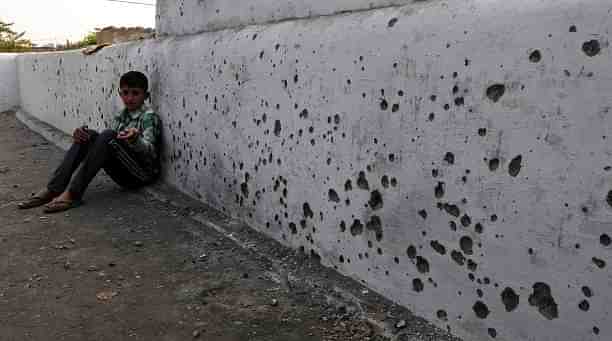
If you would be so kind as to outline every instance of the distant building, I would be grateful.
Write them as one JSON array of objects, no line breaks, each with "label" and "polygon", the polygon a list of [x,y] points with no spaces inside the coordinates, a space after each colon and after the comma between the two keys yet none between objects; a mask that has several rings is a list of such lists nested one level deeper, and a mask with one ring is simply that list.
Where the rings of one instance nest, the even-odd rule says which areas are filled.
[{"label": "distant building", "polygon": [[51,43],[43,45],[36,44],[32,44],[31,49],[32,52],[41,52],[56,51],[56,45]]},{"label": "distant building", "polygon": [[113,26],[109,26],[100,30],[96,33],[97,44],[108,44],[119,43],[136,40],[155,38],[155,30],[151,28],[135,27],[128,27],[130,28],[122,27],[118,28]]}]

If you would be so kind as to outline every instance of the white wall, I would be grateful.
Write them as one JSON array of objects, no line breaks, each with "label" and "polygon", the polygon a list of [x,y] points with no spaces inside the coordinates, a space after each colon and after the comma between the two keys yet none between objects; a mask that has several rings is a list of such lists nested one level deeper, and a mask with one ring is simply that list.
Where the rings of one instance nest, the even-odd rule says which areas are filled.
[{"label": "white wall", "polygon": [[106,48],[93,55],[85,56],[79,51],[60,53],[34,53],[20,55],[17,62],[17,68],[19,75],[19,86],[21,93],[29,95],[21,97],[21,108],[27,112],[67,133],[71,133],[77,126],[88,125],[92,128],[102,128],[121,107],[121,102],[117,95],[119,78],[127,70],[137,68],[150,74],[154,50],[152,41],[135,45],[127,44],[115,45],[112,49]]},{"label": "white wall", "polygon": [[[186,0],[182,1],[164,0],[157,0],[156,32],[160,35],[183,35],[249,25],[276,22],[285,20],[335,14],[345,12],[371,9],[420,2],[421,0],[288,0],[281,1],[277,0]],[[440,0],[430,0],[425,3],[438,2]]]},{"label": "white wall", "polygon": [[0,53],[0,112],[15,108],[19,103],[19,96],[16,67],[16,55],[12,54],[4,54]]},{"label": "white wall", "polygon": [[[76,54],[27,55],[19,57],[19,71],[24,109],[68,131],[83,121],[100,128],[117,106],[114,88],[120,74],[129,69],[143,69],[152,77],[154,102],[164,121],[166,179],[189,193],[290,246],[321,255],[325,262],[467,340],[489,340],[494,330],[497,340],[606,340],[612,338],[610,262],[612,227],[612,114],[612,73],[609,44],[612,21],[609,1],[532,0],[471,0],[423,6],[391,8],[215,32],[107,48],[92,58]],[[518,295],[518,305],[513,307],[509,291]]]}]

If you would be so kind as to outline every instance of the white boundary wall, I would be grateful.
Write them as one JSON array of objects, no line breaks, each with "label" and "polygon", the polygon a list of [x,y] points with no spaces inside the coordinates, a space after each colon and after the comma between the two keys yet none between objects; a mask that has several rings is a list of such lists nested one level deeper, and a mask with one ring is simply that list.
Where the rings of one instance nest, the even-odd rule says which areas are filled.
[{"label": "white boundary wall", "polygon": [[0,53],[0,112],[11,109],[14,109],[19,103],[19,95],[16,68],[16,54],[4,54]]},{"label": "white boundary wall", "polygon": [[83,122],[100,129],[118,107],[116,88],[119,75],[130,69],[144,70],[152,79],[154,102],[164,121],[166,181],[290,246],[321,255],[323,261],[467,340],[552,340],[609,340],[612,336],[610,267],[612,226],[612,74],[609,44],[612,6],[608,1],[530,0],[471,0],[429,3],[249,27],[112,47],[89,57],[76,53],[19,56],[18,67],[23,109],[68,132]]},{"label": "white boundary wall", "polygon": [[420,0],[286,0],[281,1],[277,0],[185,0],[181,1],[167,0],[157,0],[156,32],[160,35],[180,35],[191,34],[206,31],[213,31],[228,28],[234,28],[249,25],[275,22],[287,20],[325,15],[329,15],[346,12],[401,5],[422,1]]}]

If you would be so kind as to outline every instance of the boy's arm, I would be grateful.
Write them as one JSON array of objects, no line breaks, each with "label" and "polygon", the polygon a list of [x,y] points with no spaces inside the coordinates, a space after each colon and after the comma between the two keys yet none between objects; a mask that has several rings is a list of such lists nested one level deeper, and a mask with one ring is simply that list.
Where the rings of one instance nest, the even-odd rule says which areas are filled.
[{"label": "boy's arm", "polygon": [[122,115],[118,114],[114,116],[112,121],[111,124],[110,129],[111,129],[118,133],[121,126],[121,116]]},{"label": "boy's arm", "polygon": [[156,148],[160,137],[161,129],[161,123],[158,115],[152,112],[144,113],[143,124],[143,130],[134,141],[131,142],[131,145],[135,152],[139,153],[146,154],[156,157],[157,156],[157,152]]}]

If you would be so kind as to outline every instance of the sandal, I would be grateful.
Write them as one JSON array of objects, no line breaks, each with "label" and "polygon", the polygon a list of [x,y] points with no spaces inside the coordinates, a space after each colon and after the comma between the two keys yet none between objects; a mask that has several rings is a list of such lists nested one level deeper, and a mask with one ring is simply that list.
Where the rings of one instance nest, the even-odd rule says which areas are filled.
[{"label": "sandal", "polygon": [[50,203],[46,204],[44,209],[43,212],[46,213],[56,213],[66,211],[70,209],[75,208],[81,205],[83,203],[79,200],[74,200],[70,201],[51,201]]},{"label": "sandal", "polygon": [[38,207],[46,204],[50,202],[59,195],[48,191],[41,191],[30,198],[18,204],[17,207],[20,209],[28,209]]}]

